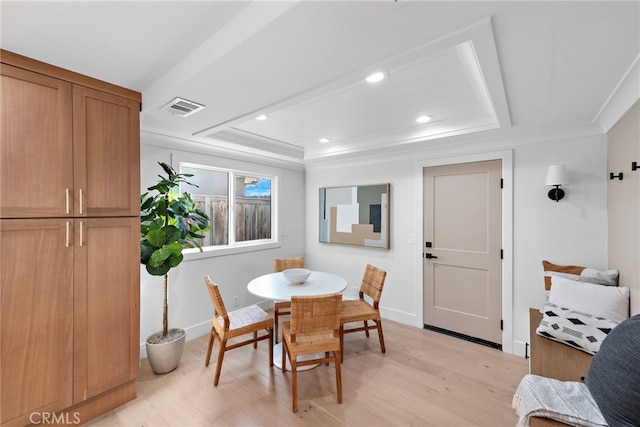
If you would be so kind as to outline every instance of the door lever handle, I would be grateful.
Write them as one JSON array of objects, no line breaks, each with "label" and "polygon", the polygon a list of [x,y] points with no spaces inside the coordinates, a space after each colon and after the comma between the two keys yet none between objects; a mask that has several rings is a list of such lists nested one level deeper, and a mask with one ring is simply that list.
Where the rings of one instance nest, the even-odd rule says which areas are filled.
[{"label": "door lever handle", "polygon": [[425,253],[425,258],[430,259],[437,259],[438,257],[433,255],[430,253]]}]

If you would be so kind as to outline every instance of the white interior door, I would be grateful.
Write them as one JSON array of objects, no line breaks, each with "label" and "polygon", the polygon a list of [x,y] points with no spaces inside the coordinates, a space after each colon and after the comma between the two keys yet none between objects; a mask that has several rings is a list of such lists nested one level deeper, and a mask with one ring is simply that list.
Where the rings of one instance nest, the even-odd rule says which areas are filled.
[{"label": "white interior door", "polygon": [[502,344],[501,319],[502,308],[501,245],[501,202],[501,160],[486,161],[424,168],[424,252],[424,322],[426,326],[442,329],[498,345]]}]

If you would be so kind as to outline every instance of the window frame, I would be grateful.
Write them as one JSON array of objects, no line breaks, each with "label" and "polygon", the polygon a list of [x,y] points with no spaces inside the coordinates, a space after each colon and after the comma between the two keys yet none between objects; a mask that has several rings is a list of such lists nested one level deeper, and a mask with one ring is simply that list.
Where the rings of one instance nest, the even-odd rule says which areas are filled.
[{"label": "window frame", "polygon": [[[229,244],[216,246],[203,246],[201,251],[196,248],[183,248],[184,261],[264,250],[282,247],[279,240],[278,201],[279,184],[278,175],[256,171],[216,166],[208,162],[174,158],[172,163],[175,170],[181,173],[181,166],[205,169],[228,174],[228,200],[229,211],[228,238]],[[271,183],[270,195],[271,201],[271,238],[236,242],[235,237],[235,180],[236,176],[245,176],[270,179]],[[185,191],[192,193],[188,185],[184,187]],[[183,191],[182,185],[179,191]]]}]

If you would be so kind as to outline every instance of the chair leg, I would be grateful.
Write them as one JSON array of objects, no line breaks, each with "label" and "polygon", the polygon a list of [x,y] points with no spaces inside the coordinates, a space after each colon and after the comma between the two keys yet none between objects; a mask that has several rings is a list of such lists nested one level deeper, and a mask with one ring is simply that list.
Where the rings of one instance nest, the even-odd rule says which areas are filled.
[{"label": "chair leg", "polygon": [[297,365],[295,359],[290,357],[291,368],[292,376],[292,412],[295,413],[298,411],[297,400]]},{"label": "chair leg", "polygon": [[286,359],[288,351],[287,344],[286,346],[286,342],[283,338],[281,351],[282,353],[282,359],[281,368],[282,372],[285,372],[286,370]]},{"label": "chair leg", "polygon": [[215,329],[212,328],[208,345],[207,354],[205,360],[205,366],[209,366],[212,350],[215,339]]},{"label": "chair leg", "polygon": [[214,378],[214,386],[217,386],[219,381],[220,374],[227,342],[226,339],[222,340],[221,338],[220,350],[219,348],[218,358],[216,366],[216,370]]},{"label": "chair leg", "polygon": [[274,325],[275,341],[276,345],[278,342],[278,331],[279,317],[278,310],[274,310]]},{"label": "chair leg", "polygon": [[337,397],[338,403],[342,403],[342,388],[341,369],[341,365],[340,361],[341,357],[341,352],[334,352],[335,373],[336,377],[336,381]]},{"label": "chair leg", "polygon": [[368,323],[365,319],[364,324],[366,337],[369,337]]},{"label": "chair leg", "polygon": [[344,344],[344,327],[342,324],[340,327],[340,354],[341,360],[340,359],[341,364],[343,362]]},{"label": "chair leg", "polygon": [[381,350],[382,353],[385,353],[386,351],[384,343],[383,333],[382,328],[381,321],[380,319],[376,321],[379,338]]},{"label": "chair leg", "polygon": [[253,333],[253,345],[254,349],[257,349],[257,343],[258,333],[259,332],[255,331]]}]

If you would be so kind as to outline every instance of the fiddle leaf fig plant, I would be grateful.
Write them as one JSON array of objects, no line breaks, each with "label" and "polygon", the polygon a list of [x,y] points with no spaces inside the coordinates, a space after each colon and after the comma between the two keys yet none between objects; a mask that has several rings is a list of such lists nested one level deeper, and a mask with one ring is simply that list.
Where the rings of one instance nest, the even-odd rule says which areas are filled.
[{"label": "fiddle leaf fig plant", "polygon": [[184,192],[180,195],[174,190],[182,183],[197,187],[198,186],[187,181],[193,174],[179,174],[170,166],[165,163],[158,162],[167,176],[158,175],[160,179],[156,184],[148,188],[149,191],[141,195],[141,263],[145,265],[147,272],[153,276],[164,276],[163,332],[163,336],[167,337],[168,331],[168,272],[182,262],[183,258],[182,249],[196,247],[203,251],[197,240],[205,237],[203,233],[210,230],[208,214],[197,208],[189,192]]}]

